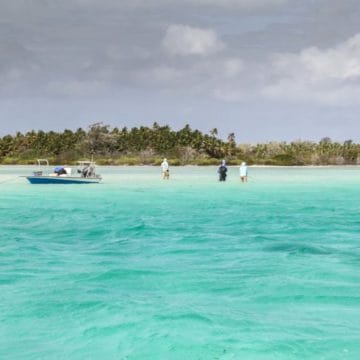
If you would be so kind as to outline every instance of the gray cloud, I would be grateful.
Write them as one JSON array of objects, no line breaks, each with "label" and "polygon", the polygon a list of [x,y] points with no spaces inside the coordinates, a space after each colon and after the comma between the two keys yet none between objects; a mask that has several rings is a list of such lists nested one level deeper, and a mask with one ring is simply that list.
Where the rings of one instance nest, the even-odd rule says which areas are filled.
[{"label": "gray cloud", "polygon": [[[98,103],[101,110],[105,101],[110,109],[107,113],[112,122],[125,111],[128,121],[151,121],[159,116],[166,121],[167,111],[160,110],[162,98],[166,98],[174,113],[174,125],[180,125],[184,122],[205,119],[202,126],[206,129],[214,113],[226,116],[230,124],[223,127],[239,130],[243,125],[236,119],[245,113],[247,117],[255,119],[260,113],[253,108],[264,105],[263,115],[271,124],[277,113],[281,119],[282,107],[300,106],[304,115],[318,117],[318,107],[325,114],[324,107],[348,106],[355,110],[359,104],[358,51],[360,3],[354,0],[201,0],[151,0],[147,1],[89,0],[48,0],[10,1],[0,0],[0,96],[0,120],[10,132],[12,128],[11,109],[24,102],[62,103],[65,110],[70,103],[73,110],[53,120],[43,114],[42,125],[60,127],[72,113],[89,113],[84,107],[91,102],[94,113],[98,113],[94,107]],[[27,110],[28,121],[21,120],[21,109],[16,111],[17,127],[31,127],[31,115]],[[145,114],[134,110],[144,98],[152,100]],[[347,109],[347,116],[351,129],[357,128],[351,112]],[[211,107],[218,109],[210,115]],[[301,110],[294,117],[301,117]],[[124,111],[119,110],[119,103]]]},{"label": "gray cloud", "polygon": [[265,95],[283,100],[288,99],[295,101],[313,101],[332,105],[337,104],[346,106],[353,103],[360,104],[360,34],[358,34],[332,48],[322,49],[315,47],[307,48],[296,54],[281,54],[273,58],[272,64],[279,78],[264,89]]},{"label": "gray cloud", "polygon": [[223,43],[212,29],[204,29],[192,27],[187,25],[175,24],[177,25],[172,25],[167,28],[163,43],[164,48],[172,55],[180,55],[184,56],[191,55],[200,55],[204,56],[221,51],[224,47]]}]

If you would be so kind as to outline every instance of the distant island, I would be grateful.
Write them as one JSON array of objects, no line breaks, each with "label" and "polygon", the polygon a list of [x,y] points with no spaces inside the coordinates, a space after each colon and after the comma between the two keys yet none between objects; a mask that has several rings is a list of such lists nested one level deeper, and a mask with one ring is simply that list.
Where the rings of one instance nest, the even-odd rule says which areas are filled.
[{"label": "distant island", "polygon": [[93,156],[99,165],[159,165],[164,157],[168,158],[171,165],[217,165],[220,159],[226,159],[231,166],[245,160],[248,164],[289,166],[296,165],[353,165],[360,164],[360,145],[349,140],[342,143],[333,142],[328,136],[317,142],[299,140],[291,142],[272,142],[261,144],[237,144],[234,133],[230,133],[226,140],[219,138],[217,129],[212,129],[207,135],[198,130],[194,130],[188,125],[177,131],[173,130],[168,126],[161,126],[155,122],[151,127],[142,126],[129,129],[125,127],[120,129],[99,123],[91,125],[87,130],[80,128],[75,131],[65,130],[61,132],[49,131],[31,131],[24,134],[18,132],[14,135],[7,135],[0,138],[0,163],[4,165],[17,164],[34,164],[37,158],[48,158],[51,164],[72,164],[78,160],[85,159]]}]

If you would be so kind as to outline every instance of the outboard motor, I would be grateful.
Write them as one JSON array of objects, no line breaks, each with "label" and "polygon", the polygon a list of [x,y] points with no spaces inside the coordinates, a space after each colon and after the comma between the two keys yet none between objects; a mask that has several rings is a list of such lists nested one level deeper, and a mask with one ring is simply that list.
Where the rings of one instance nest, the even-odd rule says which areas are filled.
[{"label": "outboard motor", "polygon": [[87,166],[83,168],[82,171],[82,176],[86,178],[87,176],[88,178],[90,174],[89,173],[90,171],[89,166]]}]

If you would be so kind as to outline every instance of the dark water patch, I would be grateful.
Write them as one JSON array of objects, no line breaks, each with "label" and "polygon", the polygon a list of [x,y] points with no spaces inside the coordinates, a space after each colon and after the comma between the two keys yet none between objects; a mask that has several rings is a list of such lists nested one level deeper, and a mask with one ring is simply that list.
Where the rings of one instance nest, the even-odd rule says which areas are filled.
[{"label": "dark water patch", "polygon": [[20,279],[17,277],[1,277],[0,280],[0,285],[10,285],[15,283],[19,281]]},{"label": "dark water patch", "polygon": [[198,313],[194,312],[184,312],[186,313],[174,314],[165,314],[157,315],[153,316],[158,320],[165,321],[192,321],[205,323],[210,324],[213,322],[210,318]]},{"label": "dark water patch", "polygon": [[36,278],[36,275],[34,274],[15,273],[13,274],[8,274],[10,275],[4,274],[0,275],[0,285],[8,285],[17,283],[30,280]]},{"label": "dark water patch", "polygon": [[161,252],[161,254],[166,255],[195,255],[200,254],[204,252],[204,249],[168,249],[170,250],[165,250]]},{"label": "dark water patch", "polygon": [[212,240],[210,236],[208,234],[204,233],[202,229],[196,235],[197,231],[191,231],[194,233],[190,235],[184,235],[178,240],[180,244],[181,243],[189,244],[202,243],[211,242]]},{"label": "dark water patch", "polygon": [[273,304],[271,305],[280,304],[322,304],[324,307],[324,304],[333,306],[336,305],[347,306],[351,306],[359,304],[360,298],[359,296],[333,295],[329,294],[323,295],[299,294],[291,294],[275,295],[273,293],[266,295],[253,297],[251,301],[254,303]]},{"label": "dark water patch", "polygon": [[123,323],[114,325],[104,326],[96,326],[88,328],[83,331],[83,335],[90,338],[95,338],[114,335],[124,330],[129,330],[136,327],[138,325],[135,323],[129,322],[125,322]]},{"label": "dark water patch", "polygon": [[267,246],[262,249],[266,252],[282,252],[290,254],[300,254],[321,255],[330,255],[334,252],[329,249],[325,247],[321,246],[316,246],[304,244],[290,243],[285,243],[283,244],[279,244]]},{"label": "dark water patch", "polygon": [[241,291],[238,287],[238,285],[237,283],[232,286],[218,286],[211,288],[211,293],[220,294],[230,295],[233,294],[237,294],[241,293]]},{"label": "dark water patch", "polygon": [[147,224],[143,221],[138,221],[140,222],[136,224],[128,227],[127,230],[128,232],[135,231],[141,231],[147,228]]},{"label": "dark water patch", "polygon": [[261,235],[256,235],[251,238],[251,240],[252,240],[256,242],[261,242],[274,241],[274,238],[269,236]]},{"label": "dark water patch", "polygon": [[84,274],[80,275],[79,280],[85,280],[87,279],[95,281],[107,281],[127,279],[133,279],[151,276],[163,276],[167,274],[166,272],[162,271],[149,270],[131,269],[115,269],[117,270],[112,270],[104,272],[100,274],[96,275],[94,273],[90,274]]},{"label": "dark water patch", "polygon": [[299,211],[305,211],[305,212],[309,211],[313,211],[318,209],[318,207],[314,206],[309,206],[311,205],[299,208]]},{"label": "dark water patch", "polygon": [[62,300],[52,300],[48,298],[45,300],[42,299],[38,301],[23,301],[20,308],[19,306],[14,313],[7,315],[13,318],[20,318],[18,319],[26,318],[31,319],[35,318],[40,319],[48,319],[51,317],[57,318],[63,316],[71,315],[72,317],[79,316],[84,313],[92,312],[99,309],[106,308],[106,304],[104,302],[95,300],[85,300],[79,301],[75,300],[71,301],[66,299]]},{"label": "dark water patch", "polygon": [[86,254],[97,257],[112,258],[116,258],[120,257],[127,256],[132,252],[128,248],[124,249],[120,247],[111,247],[111,249],[107,250],[105,250],[105,249],[101,251],[97,250],[98,249],[84,251]]},{"label": "dark water patch", "polygon": [[164,228],[164,224],[155,224],[155,220],[140,220],[135,223],[127,221],[128,223],[127,227],[123,229],[122,230],[121,234],[122,236],[126,236],[131,238],[135,238],[138,236],[144,237],[147,236],[151,236],[152,234],[157,235],[160,233],[165,233],[163,232],[168,231],[168,227]]}]

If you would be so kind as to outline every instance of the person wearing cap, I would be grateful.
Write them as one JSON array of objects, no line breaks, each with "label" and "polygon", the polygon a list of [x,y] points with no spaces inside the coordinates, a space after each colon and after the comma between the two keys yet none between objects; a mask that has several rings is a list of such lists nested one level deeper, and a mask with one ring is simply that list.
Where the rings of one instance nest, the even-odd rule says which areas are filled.
[{"label": "person wearing cap", "polygon": [[226,161],[224,160],[222,160],[222,162],[218,169],[219,179],[219,181],[226,181],[227,174],[227,170],[228,170],[226,165]]},{"label": "person wearing cap", "polygon": [[162,177],[165,181],[165,179],[168,180],[169,180],[169,165],[166,158],[165,157],[162,163],[161,162],[162,173]]},{"label": "person wearing cap", "polygon": [[248,176],[248,168],[245,162],[242,162],[239,169],[240,177],[240,179],[242,183],[247,182]]}]

